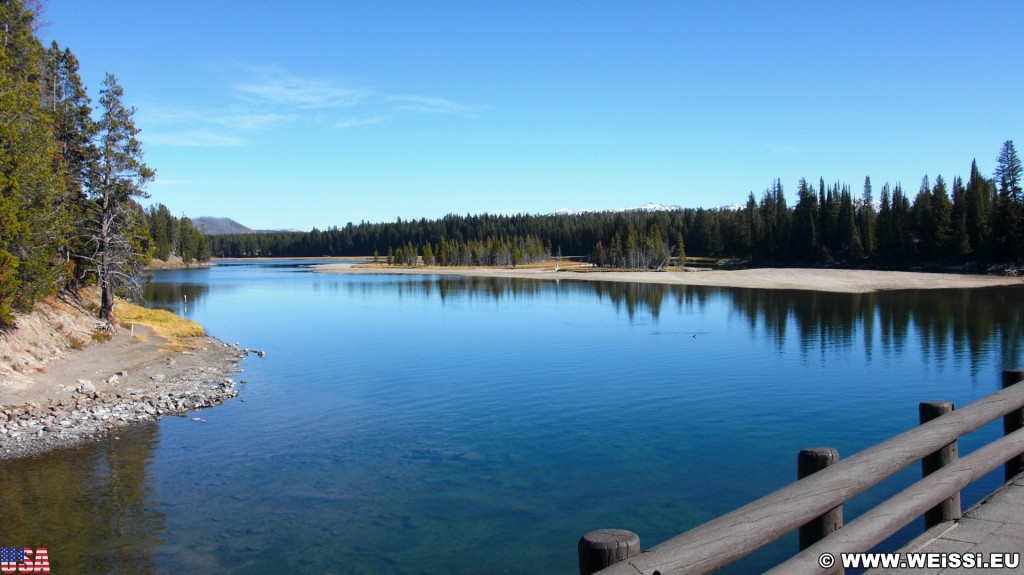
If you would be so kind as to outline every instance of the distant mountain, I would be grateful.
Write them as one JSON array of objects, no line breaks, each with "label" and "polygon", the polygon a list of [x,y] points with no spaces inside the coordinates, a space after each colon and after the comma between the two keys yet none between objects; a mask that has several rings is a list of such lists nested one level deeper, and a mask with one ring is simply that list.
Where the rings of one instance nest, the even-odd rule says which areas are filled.
[{"label": "distant mountain", "polygon": [[221,234],[255,233],[255,230],[249,228],[229,218],[204,216],[193,219],[192,222],[195,228],[202,233],[210,235]]}]

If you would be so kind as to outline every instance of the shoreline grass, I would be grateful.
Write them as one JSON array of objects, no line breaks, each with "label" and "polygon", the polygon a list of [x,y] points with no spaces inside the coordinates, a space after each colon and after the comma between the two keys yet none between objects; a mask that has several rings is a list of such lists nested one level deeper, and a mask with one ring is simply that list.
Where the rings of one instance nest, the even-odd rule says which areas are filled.
[{"label": "shoreline grass", "polygon": [[204,328],[198,323],[178,316],[167,310],[145,308],[119,299],[115,305],[114,314],[121,325],[139,324],[151,328],[157,336],[167,341],[167,347],[177,350],[192,348],[189,340],[206,335]]}]

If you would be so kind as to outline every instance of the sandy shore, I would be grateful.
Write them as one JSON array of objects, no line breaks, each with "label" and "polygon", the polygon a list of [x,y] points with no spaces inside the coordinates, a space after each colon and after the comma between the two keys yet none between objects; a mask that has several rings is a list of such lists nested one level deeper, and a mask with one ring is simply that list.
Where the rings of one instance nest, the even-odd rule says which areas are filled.
[{"label": "sandy shore", "polygon": [[399,274],[458,275],[462,276],[626,282],[769,289],[791,289],[847,293],[862,293],[885,290],[960,288],[1024,285],[1024,278],[982,275],[862,270],[787,268],[764,268],[727,271],[720,270],[654,271],[595,271],[591,268],[569,268],[556,272],[549,269],[519,269],[464,267],[452,268],[448,267],[410,268],[382,266],[363,266],[348,264],[325,264],[314,268],[317,272],[355,274]]}]

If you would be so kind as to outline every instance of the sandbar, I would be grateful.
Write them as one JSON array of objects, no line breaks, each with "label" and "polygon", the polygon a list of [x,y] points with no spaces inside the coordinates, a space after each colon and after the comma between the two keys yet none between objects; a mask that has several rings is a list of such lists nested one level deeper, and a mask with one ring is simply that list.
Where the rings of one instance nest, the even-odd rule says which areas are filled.
[{"label": "sandbar", "polygon": [[326,273],[361,274],[448,275],[462,276],[562,280],[602,281],[744,288],[803,290],[843,293],[864,293],[888,290],[921,289],[966,289],[999,286],[1024,286],[1024,278],[992,275],[898,271],[801,268],[762,268],[735,270],[715,270],[688,268],[684,271],[597,271],[589,267],[568,267],[555,271],[549,268],[441,267],[405,267],[378,265],[359,265],[338,263],[313,266],[316,271]]}]

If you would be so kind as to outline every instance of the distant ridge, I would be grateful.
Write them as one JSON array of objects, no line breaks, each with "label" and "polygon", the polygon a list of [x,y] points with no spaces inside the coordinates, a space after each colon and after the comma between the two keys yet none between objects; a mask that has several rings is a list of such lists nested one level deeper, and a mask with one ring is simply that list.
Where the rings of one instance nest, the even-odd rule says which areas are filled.
[{"label": "distant ridge", "polygon": [[193,226],[202,233],[210,235],[225,234],[255,233],[255,230],[247,227],[229,218],[203,216],[192,220]]},{"label": "distant ridge", "polygon": [[208,235],[216,235],[237,234],[254,233],[258,234],[286,232],[298,232],[298,230],[292,229],[252,229],[226,217],[217,217],[203,216],[192,220],[193,226],[202,233]]},{"label": "distant ridge", "polygon": [[638,211],[643,212],[672,211],[683,209],[677,205],[668,205],[653,203],[647,203],[641,206],[624,208],[596,210],[594,209],[585,209],[577,210],[566,208],[557,210],[553,215],[578,215],[590,213],[611,212],[629,212]]},{"label": "distant ridge", "polygon": [[[673,211],[684,209],[678,205],[668,205],[656,203],[647,203],[641,206],[624,208],[598,210],[590,209],[575,210],[566,208],[558,210],[551,215],[579,215],[591,213],[597,213],[646,212]],[[711,209],[727,211],[735,211],[743,209],[743,206],[736,204],[733,204]]]}]

